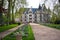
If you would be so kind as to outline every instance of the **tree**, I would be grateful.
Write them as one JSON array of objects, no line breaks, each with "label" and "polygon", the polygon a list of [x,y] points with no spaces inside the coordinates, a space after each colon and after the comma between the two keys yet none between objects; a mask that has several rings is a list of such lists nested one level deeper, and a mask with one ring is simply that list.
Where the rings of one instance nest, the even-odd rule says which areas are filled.
[{"label": "tree", "polygon": [[59,23],[60,25],[60,8],[59,10],[60,6],[59,4],[56,4],[54,7],[54,12],[57,12],[55,13],[56,15],[56,22],[54,22],[58,24]]},{"label": "tree", "polygon": [[12,0],[8,0],[8,11],[7,15],[8,23],[7,23],[9,26],[11,19],[11,13],[10,15],[11,11],[11,4]]},{"label": "tree", "polygon": [[13,1],[12,2],[12,23],[16,22],[15,21],[14,18],[14,10],[15,2],[17,0],[15,0]]},{"label": "tree", "polygon": [[0,25],[3,25],[3,8],[4,0],[0,0],[1,1],[0,4]]},{"label": "tree", "polygon": [[52,17],[50,21],[51,23],[55,23],[55,22],[57,18],[55,13],[53,11]]},{"label": "tree", "polygon": [[[19,19],[21,19],[21,17],[22,13],[27,9],[23,7],[26,5],[27,5],[27,4],[26,0],[21,0],[20,3],[21,1],[20,5],[21,3],[19,10],[17,11],[16,9],[16,14],[14,15],[17,15]],[[19,1],[18,2],[19,4]],[[20,21],[20,22],[21,22],[22,21]]]},{"label": "tree", "polygon": [[[26,5],[26,0],[18,0],[14,0],[12,3],[12,22],[14,22],[14,7],[16,6],[15,3],[17,1],[18,3],[17,2],[18,6],[20,6],[18,12],[20,10],[19,14],[21,11],[20,9],[22,5],[22,7],[25,5]],[[24,9],[23,7],[22,11]],[[21,5],[20,5],[20,4],[21,4]]]},{"label": "tree", "polygon": [[[8,6],[7,6],[8,8],[7,9],[8,9],[8,13],[6,13],[7,15],[6,15],[8,20],[7,23],[9,25],[11,21],[14,22],[14,20],[15,18],[14,17],[16,16],[14,15],[16,12],[14,12],[15,10],[19,11],[20,10],[20,12],[19,13],[23,11],[20,10],[20,8],[26,5],[26,0],[1,0],[0,7],[2,7],[3,8],[3,5],[6,6],[8,4]],[[3,14],[2,14],[3,13],[2,10],[0,9],[0,24],[2,24],[2,21],[3,21]],[[23,10],[24,8],[21,9]],[[7,1],[8,3],[6,3]],[[11,18],[11,16],[13,17]],[[5,16],[4,19],[5,19]],[[11,14],[12,13],[12,14]],[[12,20],[11,20],[12,19]]]}]

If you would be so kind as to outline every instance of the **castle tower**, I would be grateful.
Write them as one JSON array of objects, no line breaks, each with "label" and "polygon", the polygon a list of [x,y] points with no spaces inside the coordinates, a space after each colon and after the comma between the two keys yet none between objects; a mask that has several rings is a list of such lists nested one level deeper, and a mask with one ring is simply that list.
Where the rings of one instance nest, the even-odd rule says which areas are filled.
[{"label": "castle tower", "polygon": [[39,8],[37,8],[41,10],[42,8],[40,4],[39,3]]}]

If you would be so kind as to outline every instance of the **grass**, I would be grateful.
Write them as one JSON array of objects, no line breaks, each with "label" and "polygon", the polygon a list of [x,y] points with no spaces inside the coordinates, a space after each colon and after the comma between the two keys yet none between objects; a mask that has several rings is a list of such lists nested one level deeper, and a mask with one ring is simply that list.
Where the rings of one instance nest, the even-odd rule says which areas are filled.
[{"label": "grass", "polygon": [[34,37],[34,35],[32,29],[30,25],[29,25],[25,27],[25,29],[28,33],[28,36],[26,37],[22,37],[22,40],[35,40]]},{"label": "grass", "polygon": [[[21,27],[23,31],[24,28],[24,33],[28,32],[28,36],[26,37],[27,36],[22,36],[22,40],[35,40],[34,37],[34,35],[30,25],[25,25]],[[4,38],[2,39],[5,40],[16,40],[16,35],[15,37],[14,33],[22,31],[20,29],[19,31],[19,27],[16,31],[10,34]]]},{"label": "grass", "polygon": [[10,34],[1,40],[16,40],[16,36],[12,33]]},{"label": "grass", "polygon": [[2,32],[15,27],[18,25],[16,24],[12,24],[8,26],[3,26],[1,27],[0,25],[0,32]]},{"label": "grass", "polygon": [[42,24],[48,27],[59,29],[60,29],[60,24]]}]

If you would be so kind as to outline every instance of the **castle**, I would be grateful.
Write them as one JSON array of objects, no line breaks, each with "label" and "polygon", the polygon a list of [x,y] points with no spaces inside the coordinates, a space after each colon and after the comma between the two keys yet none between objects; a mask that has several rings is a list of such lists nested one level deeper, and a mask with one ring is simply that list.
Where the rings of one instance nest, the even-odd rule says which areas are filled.
[{"label": "castle", "polygon": [[44,8],[44,4],[42,8],[39,4],[39,8],[27,8],[27,9],[22,15],[21,20],[23,23],[27,22],[34,23],[38,23],[42,22],[45,23],[49,21],[50,16],[49,12],[48,14],[47,12]]}]

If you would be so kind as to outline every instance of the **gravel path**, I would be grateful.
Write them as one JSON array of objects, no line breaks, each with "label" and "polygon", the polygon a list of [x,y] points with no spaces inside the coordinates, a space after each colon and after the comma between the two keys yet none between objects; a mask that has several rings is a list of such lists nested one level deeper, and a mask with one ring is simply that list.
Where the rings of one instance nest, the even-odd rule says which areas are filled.
[{"label": "gravel path", "polygon": [[60,40],[60,30],[59,30],[52,28],[47,27],[39,24],[31,23],[29,24],[31,25],[35,38],[35,40]]},{"label": "gravel path", "polygon": [[24,24],[21,25],[16,27],[8,30],[0,33],[0,39],[1,40],[1,38],[3,38],[11,33],[15,31],[20,27],[24,25]]}]

